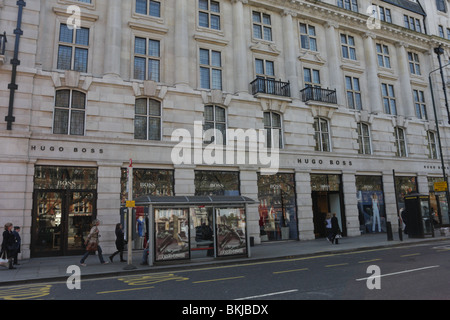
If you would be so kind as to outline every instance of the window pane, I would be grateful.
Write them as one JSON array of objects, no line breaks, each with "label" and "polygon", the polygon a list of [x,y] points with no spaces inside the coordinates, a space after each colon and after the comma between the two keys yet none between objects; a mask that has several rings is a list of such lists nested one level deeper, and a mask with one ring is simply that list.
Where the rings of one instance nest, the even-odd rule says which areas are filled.
[{"label": "window pane", "polygon": [[68,134],[68,128],[69,110],[59,109],[55,109],[54,120],[54,134]]},{"label": "window pane", "polygon": [[213,69],[212,72],[212,89],[216,89],[221,90],[222,88],[222,72],[221,70]]},{"label": "window pane", "polygon": [[272,41],[272,29],[267,27],[264,27],[264,40],[271,41]]},{"label": "window pane", "polygon": [[161,116],[161,104],[160,102],[156,100],[150,99],[149,102],[149,115],[154,116]]},{"label": "window pane", "polygon": [[207,65],[209,65],[209,50],[201,49],[200,50],[200,64]]},{"label": "window pane", "polygon": [[210,11],[217,13],[221,12],[220,11],[220,6],[219,2],[213,1],[211,1],[211,6]]},{"label": "window pane", "polygon": [[310,50],[315,51],[317,51],[317,46],[316,39],[312,38],[310,38]]},{"label": "window pane", "polygon": [[88,56],[88,49],[75,48],[74,70],[74,71],[83,72],[87,72]]},{"label": "window pane", "polygon": [[135,119],[135,139],[147,140],[147,117],[142,117],[136,116]]},{"label": "window pane", "polygon": [[150,16],[156,17],[160,17],[161,15],[161,6],[160,2],[154,1],[150,1]]},{"label": "window pane", "polygon": [[69,107],[70,91],[68,90],[60,90],[56,92],[55,106],[58,107],[63,107],[67,108]]},{"label": "window pane", "polygon": [[216,51],[212,51],[211,56],[211,64],[212,66],[221,67],[221,53]]},{"label": "window pane", "polygon": [[160,118],[155,118],[151,117],[150,119],[149,117],[149,128],[148,139],[151,140],[161,140],[161,122]]},{"label": "window pane", "polygon": [[280,115],[276,113],[272,113],[272,126],[276,128],[280,128],[281,126],[281,117]]},{"label": "window pane", "polygon": [[252,17],[253,15],[253,22],[255,22],[260,23],[261,21],[261,16],[259,12],[255,12],[254,10]]},{"label": "window pane", "polygon": [[209,26],[209,16],[208,14],[203,12],[199,12],[199,26],[208,28]]},{"label": "window pane", "polygon": [[226,121],[225,116],[225,109],[220,107],[216,107],[216,122],[224,122]]},{"label": "window pane", "polygon": [[200,70],[200,84],[201,88],[208,89],[210,89],[210,69],[201,67]]},{"label": "window pane", "polygon": [[143,14],[147,15],[147,1],[149,0],[136,0],[136,13]]},{"label": "window pane", "polygon": [[73,28],[72,30],[68,28],[66,24],[61,24],[60,27],[60,36],[59,40],[60,42],[73,43]]},{"label": "window pane", "polygon": [[141,54],[146,55],[146,39],[144,38],[137,38],[136,36],[135,41],[135,53],[137,54]]},{"label": "window pane", "polygon": [[158,60],[149,59],[148,64],[149,62],[148,69],[148,80],[153,80],[151,81],[159,82],[160,80],[160,61]]},{"label": "window pane", "polygon": [[265,74],[264,71],[264,64],[263,60],[257,59],[256,58],[255,63],[256,74]]},{"label": "window pane", "polygon": [[77,91],[72,91],[72,108],[83,109],[85,109],[86,96],[84,93]]},{"label": "window pane", "polygon": [[199,0],[199,8],[200,10],[204,10],[208,11],[209,9],[208,0]]},{"label": "window pane", "polygon": [[270,114],[271,116],[270,112],[265,112],[264,115],[264,125],[266,128],[270,128],[271,126],[271,119]]},{"label": "window pane", "polygon": [[155,40],[149,40],[149,54],[147,55],[155,57],[160,57],[160,42]]},{"label": "window pane", "polygon": [[135,106],[135,114],[140,115],[147,115],[147,99],[136,99]]},{"label": "window pane", "polygon": [[72,110],[71,116],[70,133],[72,135],[84,135],[84,128],[85,112],[83,111],[76,110]]},{"label": "window pane", "polygon": [[81,45],[88,46],[89,44],[89,29],[87,28],[80,28],[82,29],[77,29],[76,34],[76,44]]},{"label": "window pane", "polygon": [[59,46],[58,52],[58,56],[57,69],[66,70],[70,70],[71,68],[72,53],[72,49],[71,47],[63,46]]},{"label": "window pane", "polygon": [[274,63],[271,61],[266,61],[266,71],[265,69],[266,73],[265,74],[269,76],[273,76],[275,75],[274,70]]},{"label": "window pane", "polygon": [[214,121],[214,110],[212,106],[206,106],[205,109],[204,116],[206,121]]},{"label": "window pane", "polygon": [[145,73],[146,63],[146,59],[144,58],[135,57],[134,70],[134,78],[140,80],[145,80]]},{"label": "window pane", "polygon": [[254,37],[258,39],[262,39],[262,30],[260,25],[253,25],[253,31]]},{"label": "window pane", "polygon": [[211,15],[211,28],[216,30],[220,30],[220,16],[215,15]]}]

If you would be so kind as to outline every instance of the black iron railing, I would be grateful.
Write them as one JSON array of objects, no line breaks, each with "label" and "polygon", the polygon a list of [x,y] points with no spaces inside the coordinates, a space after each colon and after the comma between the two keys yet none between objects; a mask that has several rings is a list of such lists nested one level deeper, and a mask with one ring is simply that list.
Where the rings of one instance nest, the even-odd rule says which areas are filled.
[{"label": "black iron railing", "polygon": [[5,34],[0,34],[0,55],[5,55],[6,45],[7,40],[6,36],[6,32],[3,33]]},{"label": "black iron railing", "polygon": [[259,93],[263,93],[268,94],[280,96],[289,97],[291,96],[290,91],[290,82],[283,82],[278,80],[272,79],[262,78],[258,78],[251,82],[252,94],[254,95]]},{"label": "black iron railing", "polygon": [[337,104],[337,99],[336,90],[324,89],[323,89],[319,87],[307,87],[300,91],[301,95],[301,98],[303,102],[314,101],[323,102],[333,104]]}]

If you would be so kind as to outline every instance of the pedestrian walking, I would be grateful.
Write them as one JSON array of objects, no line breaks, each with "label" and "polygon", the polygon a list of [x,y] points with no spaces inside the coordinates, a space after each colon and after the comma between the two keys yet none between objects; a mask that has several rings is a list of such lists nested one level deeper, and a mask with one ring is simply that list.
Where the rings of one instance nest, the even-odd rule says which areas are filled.
[{"label": "pedestrian walking", "polygon": [[98,226],[100,225],[100,221],[96,219],[96,220],[93,221],[93,227],[92,227],[85,243],[86,245],[86,253],[85,253],[80,261],[81,266],[86,266],[85,261],[90,254],[97,251],[98,252],[98,256],[101,264],[106,264],[109,262],[105,262],[103,258],[102,251],[102,250],[99,244],[99,239],[101,236],[99,232]]},{"label": "pedestrian walking", "polygon": [[18,255],[21,251],[21,238],[19,232],[20,234],[20,227],[18,226],[14,226],[14,230],[13,233],[15,237],[15,249],[13,263],[15,265],[19,265],[18,260]]},{"label": "pedestrian walking", "polygon": [[123,227],[121,223],[117,223],[115,231],[116,239],[115,243],[117,251],[112,254],[109,258],[111,262],[113,262],[113,258],[118,254],[120,255],[120,262],[126,262],[123,257],[123,253],[125,245]]},{"label": "pedestrian walking", "polygon": [[16,239],[14,235],[12,230],[13,228],[13,224],[11,223],[6,223],[4,227],[3,238],[2,244],[1,247],[1,253],[0,257],[1,257],[8,260],[8,268],[11,269],[16,269],[13,265],[13,260],[15,253],[15,249],[16,245],[15,243]]},{"label": "pedestrian walking", "polygon": [[144,248],[142,258],[141,265],[148,265],[148,259],[150,251],[150,240],[148,240],[147,243],[146,248]]},{"label": "pedestrian walking", "polygon": [[341,233],[338,220],[336,216],[336,213],[333,213],[333,217],[331,218],[331,222],[332,236],[331,243],[338,244],[338,238],[337,238]]},{"label": "pedestrian walking", "polygon": [[332,228],[331,217],[332,219],[331,213],[327,213],[326,216],[325,222],[326,234],[327,241],[331,242],[332,244]]}]

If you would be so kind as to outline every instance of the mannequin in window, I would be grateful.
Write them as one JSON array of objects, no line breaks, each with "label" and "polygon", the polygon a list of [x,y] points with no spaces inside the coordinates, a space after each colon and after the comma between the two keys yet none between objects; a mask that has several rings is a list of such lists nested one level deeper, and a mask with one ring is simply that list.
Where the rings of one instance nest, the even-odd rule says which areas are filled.
[{"label": "mannequin in window", "polygon": [[372,196],[372,214],[373,212],[372,219],[372,232],[375,232],[376,228],[376,224],[378,223],[378,232],[381,232],[381,224],[380,219],[379,206],[378,199],[376,193],[373,193]]}]

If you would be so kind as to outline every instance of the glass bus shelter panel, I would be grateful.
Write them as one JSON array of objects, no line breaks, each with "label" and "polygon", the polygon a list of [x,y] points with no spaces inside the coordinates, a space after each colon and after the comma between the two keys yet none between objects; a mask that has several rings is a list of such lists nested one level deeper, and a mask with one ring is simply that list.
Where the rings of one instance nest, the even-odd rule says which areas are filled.
[{"label": "glass bus shelter panel", "polygon": [[246,218],[245,208],[216,208],[217,243],[217,255],[218,257],[247,254]]},{"label": "glass bus shelter panel", "polygon": [[190,255],[189,248],[189,224],[188,219],[189,213],[189,209],[181,209],[170,208],[166,209],[154,209],[155,219],[155,261],[161,261],[174,260],[189,259]]},{"label": "glass bus shelter panel", "polygon": [[197,258],[214,257],[214,230],[213,207],[198,206],[200,207],[190,207],[190,242],[191,258]]}]

